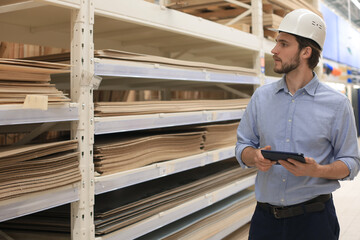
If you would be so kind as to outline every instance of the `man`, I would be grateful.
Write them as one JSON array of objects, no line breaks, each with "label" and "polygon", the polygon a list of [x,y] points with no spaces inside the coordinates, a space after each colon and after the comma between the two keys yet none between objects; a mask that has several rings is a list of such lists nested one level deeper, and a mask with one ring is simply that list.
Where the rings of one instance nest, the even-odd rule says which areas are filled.
[{"label": "man", "polygon": [[[326,240],[339,239],[339,226],[334,207],[331,193],[340,187],[338,180],[352,180],[357,175],[360,165],[359,161],[357,137],[353,112],[349,101],[346,96],[321,83],[313,70],[318,63],[321,51],[324,44],[326,29],[324,21],[317,15],[305,9],[299,9],[287,14],[279,26],[276,46],[272,49],[273,57],[275,62],[274,71],[285,75],[277,82],[265,85],[256,90],[239,125],[237,133],[236,157],[243,168],[252,167],[257,167],[258,171],[255,184],[255,194],[258,202],[251,223],[249,239],[286,240],[302,239],[307,240]],[[265,159],[261,153],[261,149],[290,152],[304,153],[306,162],[302,163],[292,159],[279,160],[278,163]]]}]

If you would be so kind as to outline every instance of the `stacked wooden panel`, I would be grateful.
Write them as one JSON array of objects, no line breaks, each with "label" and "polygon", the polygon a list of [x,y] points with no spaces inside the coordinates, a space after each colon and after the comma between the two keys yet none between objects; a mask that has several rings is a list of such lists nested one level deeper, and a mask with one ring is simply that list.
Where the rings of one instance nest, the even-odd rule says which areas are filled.
[{"label": "stacked wooden panel", "polygon": [[[252,20],[250,15],[245,16],[236,22],[232,22],[233,19],[246,12],[247,8],[232,2],[231,3],[224,0],[168,0],[167,7],[210,20],[233,27],[246,32],[251,32]],[[281,1],[279,0],[263,0],[263,16],[264,36],[274,38],[276,34],[269,29],[278,27],[283,17],[289,12],[295,9],[302,8],[308,9],[322,16],[321,12],[304,0]],[[251,4],[251,0],[239,0],[239,4]]]},{"label": "stacked wooden panel", "polygon": [[50,74],[69,72],[69,65],[24,60],[6,59],[0,59],[0,104],[20,104],[24,103],[25,99],[28,95],[45,96],[50,104],[57,104],[66,102],[70,102],[70,99],[62,92],[56,89],[54,85],[50,83]]},{"label": "stacked wooden panel", "polygon": [[107,136],[104,138],[98,137],[94,148],[94,155],[95,171],[103,175],[110,174],[126,170],[133,169],[151,164],[156,162],[174,159],[201,153],[203,150],[205,132],[200,130],[195,130],[191,131],[144,134],[140,133],[125,137],[121,135]]},{"label": "stacked wooden panel", "polygon": [[[133,227],[160,213],[182,205],[190,201],[227,186],[250,176],[254,174],[254,170],[248,169],[240,169],[235,159],[229,159],[229,160],[184,172],[143,183],[126,188],[96,196],[96,203],[94,211],[95,225],[95,231],[97,236],[101,236],[127,227]],[[0,229],[7,229],[7,233],[11,236],[30,237],[28,239],[46,239],[46,235],[52,239],[68,239],[70,231],[70,207],[65,205],[56,208],[1,223],[0,224]],[[210,215],[201,218],[192,225],[185,229],[181,228],[175,231],[174,236],[183,236],[187,239],[207,239],[195,237],[201,236],[223,230],[235,221],[250,215],[254,207],[254,196],[247,189],[243,195],[241,192],[233,193],[238,201],[231,201],[231,204],[227,203],[228,208],[223,211],[219,208]],[[187,238],[186,236],[193,236],[196,238]],[[117,202],[112,200],[117,198]]]},{"label": "stacked wooden panel", "polygon": [[0,150],[0,201],[21,196],[25,194],[30,193],[47,190],[74,183],[80,181],[80,174],[78,166],[78,152],[74,151],[77,149],[77,141],[73,140],[65,141],[41,144],[34,144],[21,146],[3,147]]},{"label": "stacked wooden panel", "polygon": [[197,154],[207,151],[233,146],[236,142],[236,130],[239,122],[226,123],[206,125],[198,127],[179,127],[174,130],[171,128],[161,131],[152,131],[145,133],[134,133],[126,135],[115,134],[111,135],[97,137],[94,147],[94,153],[95,171],[100,174],[105,175],[141,167],[158,162],[180,158]]},{"label": "stacked wooden panel", "polygon": [[244,97],[244,99],[210,100],[189,100],[167,101],[148,101],[126,102],[95,102],[95,116],[102,117],[114,116],[137,115],[160,113],[166,113],[189,112],[193,111],[214,110],[226,110],[245,109],[250,99]]},{"label": "stacked wooden panel", "polygon": [[[234,222],[238,221],[246,216],[251,216],[254,211],[256,203],[254,195],[246,199],[234,203],[222,210],[214,213],[170,235],[162,239],[165,240],[205,239],[209,239],[224,230],[231,227]],[[240,230],[236,236],[235,240],[248,239],[248,228],[244,228]]]},{"label": "stacked wooden panel", "polygon": [[[58,48],[50,47],[35,45],[21,43],[7,42],[1,41],[0,44],[0,58],[8,58],[13,59],[30,57],[35,56],[47,55],[52,54],[60,53],[69,52],[69,50]],[[13,3],[15,2],[12,0],[12,4]]]},{"label": "stacked wooden panel", "polygon": [[[238,167],[235,159],[219,163],[215,165],[189,171],[186,175],[184,173],[176,175],[169,176],[166,181],[159,179],[151,183],[149,189],[142,186],[138,186],[138,191],[128,189],[118,192],[114,192],[106,194],[100,195],[95,206],[95,230],[97,235],[103,235],[128,226],[137,224],[150,217],[180,205],[184,203],[235,182],[254,173],[254,170],[245,170]],[[129,196],[129,199],[124,199],[117,202],[112,202],[106,201],[110,196],[119,198],[121,196]],[[125,194],[132,191],[135,195],[133,197]]]}]

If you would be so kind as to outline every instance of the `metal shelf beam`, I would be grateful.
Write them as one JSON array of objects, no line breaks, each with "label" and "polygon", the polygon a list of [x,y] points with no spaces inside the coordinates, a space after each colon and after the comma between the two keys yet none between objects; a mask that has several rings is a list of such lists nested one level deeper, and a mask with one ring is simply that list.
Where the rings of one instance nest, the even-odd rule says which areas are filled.
[{"label": "metal shelf beam", "polygon": [[102,76],[120,77],[162,79],[172,80],[193,81],[204,82],[238,84],[259,84],[260,82],[259,78],[255,76],[242,75],[238,73],[228,73],[206,70],[193,70],[177,68],[165,67],[158,64],[137,64],[129,65],[115,64],[116,62],[114,60],[114,64],[108,63],[101,63],[101,60],[96,60],[100,62],[95,62],[95,75]]},{"label": "metal shelf beam", "polygon": [[77,201],[79,198],[78,184],[74,184],[63,187],[55,189],[40,192],[36,193],[27,194],[21,197],[7,200],[0,202],[0,222],[8,220],[26,215],[48,209],[58,206]]},{"label": "metal shelf beam", "polygon": [[69,121],[74,121],[79,119],[79,114],[77,104],[72,103],[66,106],[56,107],[51,107],[47,110],[31,109],[23,109],[21,105],[6,105],[0,106],[0,116],[1,114],[0,122],[0,126],[5,125],[27,124],[34,123],[56,122]]},{"label": "metal shelf beam", "polygon": [[112,0],[95,0],[95,15],[133,23],[144,26],[148,26],[154,28],[189,36],[206,40],[253,50],[258,51],[261,42],[257,36],[247,33],[210,21],[174,10],[165,8],[159,5],[154,4],[141,0],[132,0],[130,5],[127,0],[118,0],[114,5]]},{"label": "metal shelf beam", "polygon": [[106,176],[96,177],[95,180],[95,194],[100,194],[122,188],[151,180],[173,174],[209,164],[227,159],[235,156],[234,153],[234,147],[230,147],[221,149],[207,152],[187,157],[159,163],[143,167],[136,169],[126,171]]},{"label": "metal shelf beam", "polygon": [[107,134],[110,133],[127,132],[137,130],[151,129],[165,127],[179,126],[203,123],[207,123],[241,119],[244,113],[245,109],[240,109],[236,110],[229,110],[207,111],[188,112],[180,113],[165,113],[142,115],[127,116],[115,117],[95,117],[95,135]]}]

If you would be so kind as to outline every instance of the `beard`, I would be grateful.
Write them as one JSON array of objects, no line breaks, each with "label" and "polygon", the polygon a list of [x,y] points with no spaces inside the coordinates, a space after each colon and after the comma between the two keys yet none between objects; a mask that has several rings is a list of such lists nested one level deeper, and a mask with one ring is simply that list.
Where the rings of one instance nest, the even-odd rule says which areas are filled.
[{"label": "beard", "polygon": [[300,65],[300,57],[298,52],[289,62],[290,63],[283,63],[281,60],[282,66],[281,64],[281,68],[278,68],[274,67],[274,72],[280,74],[286,74],[295,69]]}]

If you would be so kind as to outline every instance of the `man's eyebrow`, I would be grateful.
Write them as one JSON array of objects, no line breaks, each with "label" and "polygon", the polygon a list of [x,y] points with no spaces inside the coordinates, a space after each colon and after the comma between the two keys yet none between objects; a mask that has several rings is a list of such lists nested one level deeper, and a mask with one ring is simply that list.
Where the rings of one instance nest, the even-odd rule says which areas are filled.
[{"label": "man's eyebrow", "polygon": [[280,40],[276,39],[274,40],[277,42],[288,43],[288,41],[283,39],[278,39]]}]

